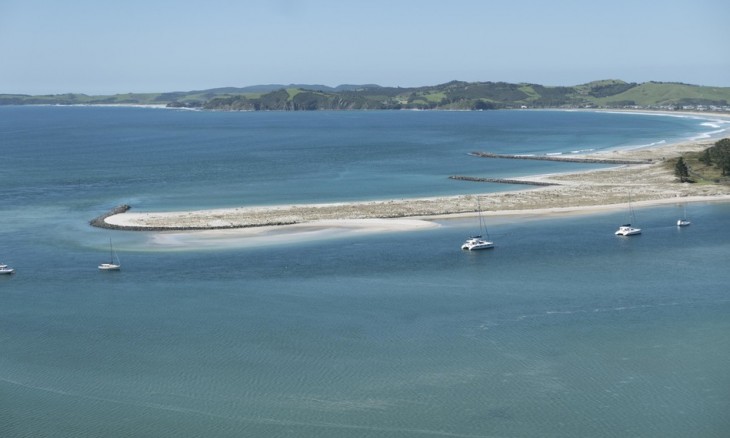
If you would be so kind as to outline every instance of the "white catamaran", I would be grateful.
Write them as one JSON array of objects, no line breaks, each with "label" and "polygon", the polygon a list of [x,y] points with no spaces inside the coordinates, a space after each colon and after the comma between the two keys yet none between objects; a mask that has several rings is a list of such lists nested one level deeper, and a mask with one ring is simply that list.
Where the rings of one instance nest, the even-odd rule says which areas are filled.
[{"label": "white catamaran", "polygon": [[[618,230],[615,233],[615,235],[625,236],[629,236],[641,234],[641,229],[632,226],[631,223],[627,223],[620,226]],[[631,198],[629,194],[629,217],[631,222],[634,222],[635,217],[633,209],[631,205]]]},{"label": "white catamaran", "polygon": [[[470,237],[462,244],[461,249],[464,250],[480,250],[494,248],[494,243],[489,240],[488,232],[481,213],[481,209],[477,198],[478,209],[479,225],[479,230],[480,234]],[[486,239],[482,237],[486,234]]]}]

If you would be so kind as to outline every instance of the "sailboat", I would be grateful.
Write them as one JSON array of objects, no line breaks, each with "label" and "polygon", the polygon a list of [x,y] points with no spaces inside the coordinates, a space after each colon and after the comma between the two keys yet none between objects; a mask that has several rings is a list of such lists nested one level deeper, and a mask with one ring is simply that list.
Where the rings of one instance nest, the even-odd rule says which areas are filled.
[{"label": "sailboat", "polygon": [[[628,236],[641,234],[641,229],[634,227],[629,223],[620,226],[618,230],[615,233],[615,235]],[[631,205],[631,198],[629,194],[629,216],[631,221],[633,222],[635,218],[633,209]]]},{"label": "sailboat", "polygon": [[[469,237],[462,245],[461,248],[463,250],[480,250],[494,248],[494,243],[488,240],[489,238],[487,230],[481,213],[481,209],[477,198],[478,211],[479,223],[479,233],[481,234]],[[486,239],[482,238],[482,234],[486,234]]]},{"label": "sailboat", "polygon": [[686,205],[683,205],[683,217],[677,220],[677,226],[679,227],[688,226],[692,223],[687,219],[686,210]]},{"label": "sailboat", "polygon": [[97,267],[101,270],[108,271],[117,271],[121,269],[121,265],[118,257],[113,249],[111,238],[110,239],[110,263],[102,263]]}]

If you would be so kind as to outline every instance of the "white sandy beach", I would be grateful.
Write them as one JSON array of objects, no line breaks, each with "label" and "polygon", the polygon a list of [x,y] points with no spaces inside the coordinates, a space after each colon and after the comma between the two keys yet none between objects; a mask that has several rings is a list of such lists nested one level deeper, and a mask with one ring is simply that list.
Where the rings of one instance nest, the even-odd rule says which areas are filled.
[{"label": "white sandy beach", "polygon": [[519,216],[523,217],[600,212],[626,208],[629,193],[634,207],[671,203],[684,203],[704,201],[730,201],[730,185],[678,183],[672,169],[665,166],[664,160],[678,156],[683,153],[700,151],[714,144],[714,139],[630,150],[620,150],[586,155],[585,158],[651,159],[653,164],[625,165],[605,169],[571,173],[530,176],[521,179],[557,183],[557,185],[507,192],[442,197],[362,202],[251,207],[193,211],[148,213],[131,211],[107,217],[104,222],[116,227],[140,230],[168,231],[157,233],[153,239],[155,243],[166,246],[192,239],[210,241],[238,238],[274,240],[282,234],[324,238],[350,233],[400,231],[438,226],[435,221],[475,215],[477,206],[476,195],[485,216]]}]

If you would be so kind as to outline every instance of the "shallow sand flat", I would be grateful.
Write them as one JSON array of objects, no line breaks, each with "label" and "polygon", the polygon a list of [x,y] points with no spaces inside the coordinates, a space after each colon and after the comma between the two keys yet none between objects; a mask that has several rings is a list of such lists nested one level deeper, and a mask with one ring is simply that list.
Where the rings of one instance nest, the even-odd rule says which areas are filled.
[{"label": "shallow sand flat", "polygon": [[[559,185],[508,192],[478,194],[481,207],[486,215],[539,215],[597,211],[626,208],[629,196],[635,206],[664,203],[718,200],[730,200],[730,186],[678,183],[671,169],[665,168],[663,161],[686,152],[703,150],[716,142],[707,140],[632,150],[623,150],[590,154],[585,157],[636,159],[651,159],[655,164],[626,165],[613,168],[572,173],[531,176],[523,179],[555,182]],[[109,216],[104,222],[116,227],[143,230],[224,230],[234,228],[250,229],[245,233],[250,236],[256,235],[255,228],[266,227],[258,231],[269,233],[272,226],[304,232],[306,226],[313,230],[333,230],[357,223],[356,229],[368,228],[380,231],[389,229],[400,230],[421,226],[414,218],[426,220],[476,214],[476,194],[459,196],[363,202],[255,207],[177,212],[144,213],[130,212]],[[351,222],[364,219],[382,219],[379,221]]]},{"label": "shallow sand flat", "polygon": [[436,222],[418,219],[363,219],[353,220],[344,219],[340,220],[318,220],[305,223],[282,226],[267,226],[227,229],[216,229],[196,231],[170,231],[154,233],[150,236],[149,242],[150,246],[168,249],[185,249],[191,247],[198,249],[211,248],[274,245],[313,240],[329,239],[372,233],[410,231],[440,227]]}]

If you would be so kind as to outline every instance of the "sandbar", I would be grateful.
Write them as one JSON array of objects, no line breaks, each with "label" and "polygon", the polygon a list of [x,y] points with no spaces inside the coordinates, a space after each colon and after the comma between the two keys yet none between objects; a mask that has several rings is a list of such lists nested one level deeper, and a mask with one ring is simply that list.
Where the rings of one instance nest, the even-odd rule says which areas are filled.
[{"label": "sandbar", "polygon": [[524,180],[548,182],[558,184],[515,191],[437,197],[358,202],[267,206],[172,212],[127,212],[109,216],[103,220],[110,228],[133,230],[165,231],[168,236],[156,234],[159,243],[173,243],[185,232],[197,231],[205,239],[230,238],[237,236],[270,240],[278,234],[283,233],[324,238],[344,232],[377,232],[414,230],[434,226],[437,221],[469,216],[477,214],[477,198],[485,216],[538,216],[600,212],[626,208],[629,196],[634,207],[671,203],[684,203],[704,201],[730,201],[730,185],[714,184],[680,183],[665,161],[685,153],[701,151],[713,145],[716,140],[704,139],[693,141],[634,149],[615,150],[583,155],[587,158],[603,158],[637,160],[651,160],[651,164],[624,165],[587,171],[529,176]]}]

